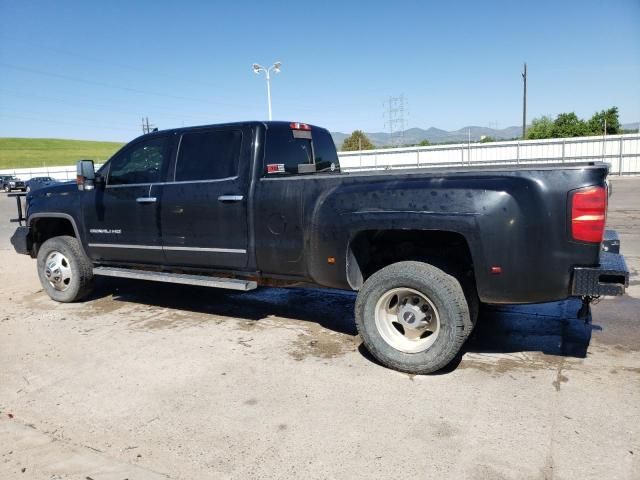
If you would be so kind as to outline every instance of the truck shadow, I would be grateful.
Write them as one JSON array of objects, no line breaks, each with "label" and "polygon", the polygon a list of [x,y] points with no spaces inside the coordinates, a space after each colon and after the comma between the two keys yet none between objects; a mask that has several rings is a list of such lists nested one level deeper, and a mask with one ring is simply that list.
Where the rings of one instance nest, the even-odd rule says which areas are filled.
[{"label": "truck shadow", "polygon": [[[180,285],[152,284],[142,281],[100,278],[93,299],[111,296],[113,301],[139,304],[258,322],[271,317],[284,318],[299,322],[311,322],[337,333],[353,337],[357,336],[353,313],[356,293],[328,289],[276,288],[264,288],[249,292],[238,292]],[[580,358],[585,358],[591,339],[592,330],[598,328],[576,318],[581,303],[577,298],[563,301],[533,305],[507,306],[486,305],[482,307],[476,328],[459,355],[442,373],[450,372],[456,369],[464,353],[496,353],[539,352],[550,355]],[[359,350],[366,359],[378,363],[361,344]]]}]

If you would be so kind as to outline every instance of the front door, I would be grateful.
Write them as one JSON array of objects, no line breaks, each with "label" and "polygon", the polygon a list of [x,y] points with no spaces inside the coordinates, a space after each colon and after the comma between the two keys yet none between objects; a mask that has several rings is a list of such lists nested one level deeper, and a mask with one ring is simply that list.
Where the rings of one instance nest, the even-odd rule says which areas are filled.
[{"label": "front door", "polygon": [[162,181],[169,163],[170,137],[161,135],[143,138],[139,141],[128,146],[111,159],[101,173],[106,177],[104,181],[97,184],[94,190],[81,194],[85,227],[87,234],[89,254],[96,261],[124,262],[143,264],[160,264],[164,262],[164,257],[160,235],[159,210]]},{"label": "front door", "polygon": [[168,264],[173,265],[208,268],[241,269],[248,266],[248,246],[247,195],[249,180],[252,138],[250,129],[234,126],[192,130],[182,134],[173,170],[169,175],[173,180],[162,185],[161,228],[165,255]]}]

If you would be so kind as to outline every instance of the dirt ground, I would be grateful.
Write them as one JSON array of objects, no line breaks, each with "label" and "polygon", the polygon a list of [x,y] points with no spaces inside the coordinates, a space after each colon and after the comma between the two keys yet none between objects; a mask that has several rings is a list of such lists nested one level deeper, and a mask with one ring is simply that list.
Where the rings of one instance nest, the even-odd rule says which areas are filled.
[{"label": "dirt ground", "polygon": [[575,318],[579,304],[573,301],[522,307],[484,308],[476,333],[459,362],[437,376],[411,376],[380,367],[360,345],[353,321],[354,294],[336,291],[267,289],[241,293],[131,281],[101,280],[93,298],[82,304],[58,304],[48,300],[37,280],[34,260],[13,253],[7,239],[15,225],[6,222],[14,213],[13,199],[0,197],[0,478],[105,480],[237,478],[309,478],[639,479],[640,471],[640,178],[615,178],[608,225],[621,233],[622,249],[633,274],[627,296],[603,300],[594,307],[591,326]]}]

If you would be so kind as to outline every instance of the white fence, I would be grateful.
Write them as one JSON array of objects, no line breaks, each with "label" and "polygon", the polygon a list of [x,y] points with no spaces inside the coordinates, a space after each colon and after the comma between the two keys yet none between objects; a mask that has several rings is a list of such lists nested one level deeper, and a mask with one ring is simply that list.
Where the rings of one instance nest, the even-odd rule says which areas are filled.
[{"label": "white fence", "polygon": [[[453,166],[463,167],[471,165],[500,165],[540,163],[566,163],[603,160],[611,165],[611,174],[616,175],[640,174],[640,133],[602,137],[579,137],[560,139],[513,141],[429,146],[371,150],[352,152],[339,152],[341,167],[346,171],[424,167]],[[0,174],[13,174],[25,180],[35,177],[48,176],[61,180],[74,180],[76,175],[75,166],[49,167],[0,170]]]},{"label": "white fence", "polygon": [[592,161],[605,161],[611,165],[611,174],[619,175],[630,174],[640,174],[640,134],[627,134],[602,137],[580,137],[556,139],[494,142],[486,143],[468,143],[462,144],[370,150],[351,152],[340,152],[340,164],[345,171],[450,166],[528,164],[535,163],[566,163]]}]

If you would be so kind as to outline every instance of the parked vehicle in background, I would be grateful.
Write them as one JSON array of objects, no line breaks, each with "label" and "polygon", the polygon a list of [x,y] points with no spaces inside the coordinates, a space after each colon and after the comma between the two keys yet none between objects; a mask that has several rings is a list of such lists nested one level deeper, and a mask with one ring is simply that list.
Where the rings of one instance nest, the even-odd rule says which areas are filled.
[{"label": "parked vehicle in background", "polygon": [[58,182],[57,180],[51,177],[34,177],[29,180],[25,182],[26,186],[26,191],[29,192],[35,189],[44,187]]},{"label": "parked vehicle in background", "polygon": [[17,190],[26,191],[26,185],[24,181],[12,175],[4,175],[0,177],[1,182],[0,186],[4,191],[8,193],[13,190]]},{"label": "parked vehicle in background", "polygon": [[615,231],[605,231],[608,165],[599,162],[498,167],[441,168],[355,173],[342,173],[335,147],[328,130],[296,122],[248,122],[176,129],[143,135],[124,147],[96,172],[90,159],[77,163],[77,186],[67,183],[38,189],[27,196],[27,225],[19,227],[11,240],[17,252],[37,258],[38,275],[47,294],[58,302],[80,301],[91,292],[93,275],[142,279],[248,291],[259,286],[318,286],[358,291],[354,318],[366,348],[384,365],[410,373],[429,373],[443,368],[455,358],[475,325],[480,302],[498,304],[535,303],[582,297],[581,316],[587,317],[592,297],[623,294],[628,283],[628,272]]}]

